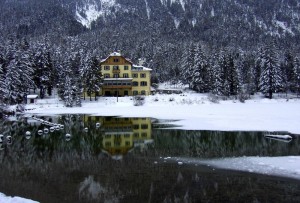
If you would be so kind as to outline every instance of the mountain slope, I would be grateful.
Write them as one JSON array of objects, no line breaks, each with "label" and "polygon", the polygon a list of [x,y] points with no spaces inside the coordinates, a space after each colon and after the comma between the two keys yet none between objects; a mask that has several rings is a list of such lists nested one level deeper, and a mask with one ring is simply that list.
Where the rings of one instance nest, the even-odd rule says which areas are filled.
[{"label": "mountain slope", "polygon": [[141,29],[150,32],[158,32],[163,35],[166,34],[176,38],[176,35],[189,38],[196,40],[206,41],[211,44],[216,45],[220,43],[224,46],[238,44],[244,47],[250,46],[271,37],[282,38],[289,40],[299,39],[300,31],[300,4],[294,0],[283,1],[271,0],[262,1],[230,0],[219,1],[203,0],[117,0],[110,1],[105,0],[78,0],[71,9],[78,22],[87,27],[93,29],[99,29],[107,26],[116,32],[126,24],[127,30],[132,29]]}]

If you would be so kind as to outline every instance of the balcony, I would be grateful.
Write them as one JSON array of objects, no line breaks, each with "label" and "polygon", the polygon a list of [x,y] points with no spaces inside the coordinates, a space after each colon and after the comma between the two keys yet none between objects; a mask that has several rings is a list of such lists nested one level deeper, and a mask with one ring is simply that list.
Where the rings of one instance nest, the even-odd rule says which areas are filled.
[{"label": "balcony", "polygon": [[118,69],[114,69],[112,70],[113,74],[120,74],[120,70]]},{"label": "balcony", "polygon": [[132,78],[106,78],[105,80],[104,78],[103,88],[106,89],[131,89],[132,87]]}]

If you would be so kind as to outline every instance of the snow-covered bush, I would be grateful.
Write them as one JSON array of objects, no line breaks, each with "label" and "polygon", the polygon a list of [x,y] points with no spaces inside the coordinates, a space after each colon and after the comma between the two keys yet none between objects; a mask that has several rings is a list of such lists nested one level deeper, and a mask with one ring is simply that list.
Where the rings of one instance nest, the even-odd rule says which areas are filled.
[{"label": "snow-covered bush", "polygon": [[140,106],[144,105],[145,101],[145,97],[140,95],[135,96],[133,98],[133,102],[134,106]]},{"label": "snow-covered bush", "polygon": [[219,103],[219,97],[214,94],[210,93],[208,96],[208,100],[213,103]]},{"label": "snow-covered bush", "polygon": [[21,113],[25,111],[25,106],[21,104],[18,104],[16,108],[16,112],[21,112]]},{"label": "snow-covered bush", "polygon": [[181,102],[181,104],[186,104],[190,105],[194,103],[193,102],[191,99],[182,99]]},{"label": "snow-covered bush", "polygon": [[170,102],[175,101],[174,97],[170,97],[169,100]]},{"label": "snow-covered bush", "polygon": [[250,98],[249,94],[248,94],[244,92],[240,92],[238,95],[238,100],[242,103],[243,103],[248,99]]}]

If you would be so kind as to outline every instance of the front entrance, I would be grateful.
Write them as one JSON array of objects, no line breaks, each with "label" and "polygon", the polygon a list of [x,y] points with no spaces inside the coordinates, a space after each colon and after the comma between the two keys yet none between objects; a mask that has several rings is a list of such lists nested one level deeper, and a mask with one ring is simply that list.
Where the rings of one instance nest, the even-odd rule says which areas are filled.
[{"label": "front entrance", "polygon": [[111,96],[111,92],[109,91],[105,91],[105,96]]},{"label": "front entrance", "polygon": [[128,96],[129,95],[127,90],[124,91],[124,96]]}]

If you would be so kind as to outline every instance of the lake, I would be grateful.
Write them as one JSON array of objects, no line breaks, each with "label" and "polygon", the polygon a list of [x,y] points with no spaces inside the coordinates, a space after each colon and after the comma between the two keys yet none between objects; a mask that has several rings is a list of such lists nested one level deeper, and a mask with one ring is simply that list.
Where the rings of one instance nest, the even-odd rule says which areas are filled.
[{"label": "lake", "polygon": [[271,132],[234,132],[210,131],[191,131],[177,129],[166,120],[159,120],[152,118],[135,118],[101,117],[85,115],[60,115],[58,116],[47,116],[21,117],[14,121],[6,119],[0,121],[0,132],[3,136],[0,144],[1,172],[0,192],[13,196],[19,196],[42,202],[300,202],[300,181],[295,179],[228,170],[219,169],[208,165],[177,161],[178,158],[190,158],[194,160],[207,160],[221,158],[248,156],[300,156],[300,139],[294,135],[292,140],[284,142],[272,139],[267,139],[264,135]]}]

